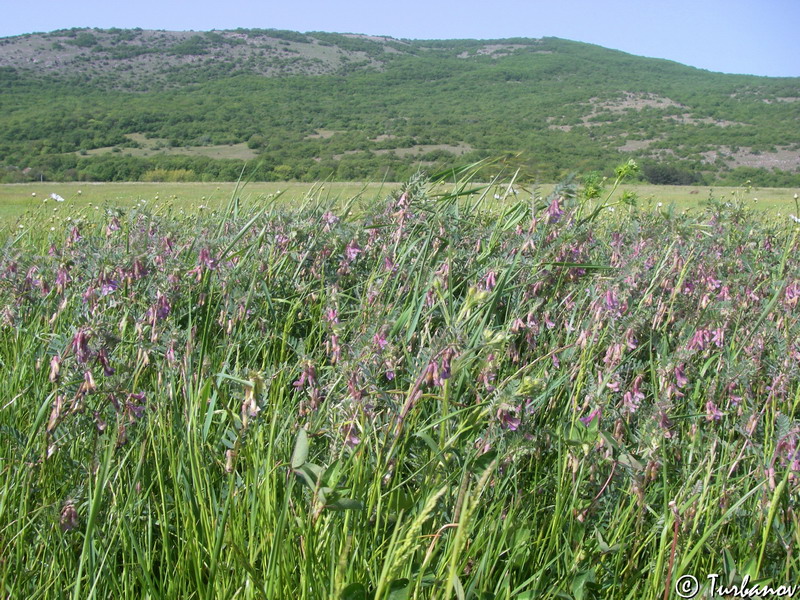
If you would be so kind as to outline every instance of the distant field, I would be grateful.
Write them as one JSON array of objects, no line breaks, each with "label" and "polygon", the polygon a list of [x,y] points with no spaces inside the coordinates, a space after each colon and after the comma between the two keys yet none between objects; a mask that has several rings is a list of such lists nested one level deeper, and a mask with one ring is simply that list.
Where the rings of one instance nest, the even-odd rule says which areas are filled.
[{"label": "distant field", "polygon": [[[202,207],[212,209],[227,202],[238,186],[230,182],[212,183],[75,183],[45,183],[0,184],[0,220],[15,219],[28,210],[58,206],[49,194],[58,194],[66,200],[79,204],[131,206],[141,201],[171,200],[176,208],[194,211]],[[697,209],[712,195],[718,198],[740,197],[753,207],[777,215],[796,214],[794,195],[800,193],[800,189],[784,188],[754,188],[748,191],[742,188],[680,186],[624,185],[618,193],[629,191],[637,194],[639,207],[675,204],[679,210]],[[239,195],[243,203],[278,194],[287,202],[299,202],[309,195],[333,199],[348,199],[358,195],[366,202],[383,197],[402,184],[392,182],[378,183],[362,183],[356,182],[315,184],[292,182],[259,182],[239,186]],[[517,194],[549,194],[552,185],[538,186],[521,185],[514,188]],[[491,197],[499,200],[511,193],[505,185],[489,191]]]},{"label": "distant field", "polygon": [[[50,196],[55,193],[74,204],[132,206],[142,201],[171,200],[176,208],[188,210],[197,210],[202,206],[212,209],[226,203],[237,188],[236,184],[230,182],[208,183],[60,183],[45,182],[41,183],[0,185],[0,219],[15,219],[28,210],[59,206]],[[323,184],[273,182],[269,183],[252,183],[239,187],[239,197],[244,202],[253,201],[273,195],[280,194],[288,202],[299,202],[309,195],[324,197],[348,199],[360,194],[367,200],[385,195],[400,184],[329,183]]]}]

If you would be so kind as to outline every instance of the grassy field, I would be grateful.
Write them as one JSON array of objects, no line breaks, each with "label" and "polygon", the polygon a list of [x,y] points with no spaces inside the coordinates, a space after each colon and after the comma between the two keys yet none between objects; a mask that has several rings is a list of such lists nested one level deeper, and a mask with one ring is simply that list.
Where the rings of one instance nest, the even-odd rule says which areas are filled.
[{"label": "grassy field", "polygon": [[[141,201],[168,200],[177,208],[195,212],[200,206],[215,209],[225,205],[237,189],[236,183],[55,183],[0,184],[0,219],[8,223],[29,210],[39,211],[44,204],[52,208],[55,204],[49,195],[55,193],[78,206],[105,205],[133,206]],[[800,190],[785,188],[746,189],[742,188],[716,188],[684,186],[626,185],[622,184],[613,199],[625,192],[635,193],[642,208],[657,208],[674,204],[677,210],[697,210],[711,196],[721,199],[739,198],[754,209],[782,216],[797,213],[794,197]],[[273,182],[269,183],[250,183],[239,187],[238,194],[243,201],[255,201],[280,194],[285,202],[294,205],[310,195],[317,198],[346,200],[358,196],[362,203],[383,200],[386,195],[399,187],[400,183],[333,183],[315,184],[292,182]],[[545,196],[553,189],[552,184],[535,187],[529,186],[513,186],[519,195],[530,197],[534,193]],[[487,192],[492,200],[496,196],[503,199],[515,198],[507,186],[496,186]]]},{"label": "grassy field", "polygon": [[[705,211],[619,210],[614,219],[600,219],[611,206],[587,203],[569,187],[537,200],[462,195],[473,183],[445,187],[417,177],[392,192],[369,187],[370,202],[351,212],[345,187],[327,186],[300,203],[269,201],[272,187],[252,186],[259,202],[225,202],[231,186],[81,186],[81,198],[60,205],[59,219],[31,210],[4,242],[0,265],[0,594],[9,598],[194,598],[390,600],[407,599],[661,599],[691,592],[692,575],[709,596],[707,575],[719,574],[719,584],[794,585],[800,575],[800,230],[788,219],[764,218],[746,205],[719,203]],[[154,195],[176,195],[183,202],[218,202],[216,212],[168,210]],[[92,210],[88,203],[115,198],[128,202],[127,209]],[[77,187],[26,186],[22,192],[77,194]]]}]

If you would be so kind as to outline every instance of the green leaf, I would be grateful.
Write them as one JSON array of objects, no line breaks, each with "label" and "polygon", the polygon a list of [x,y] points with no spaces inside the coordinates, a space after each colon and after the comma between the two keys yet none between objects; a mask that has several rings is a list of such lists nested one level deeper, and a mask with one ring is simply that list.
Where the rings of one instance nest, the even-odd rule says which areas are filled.
[{"label": "green leaf", "polygon": [[349,583],[343,590],[340,596],[340,600],[368,600],[367,591],[364,585],[359,583]]},{"label": "green leaf", "polygon": [[363,502],[348,498],[340,498],[326,505],[325,508],[336,511],[353,510],[360,510],[364,508]]},{"label": "green leaf", "polygon": [[477,457],[472,463],[469,468],[470,472],[478,476],[482,475],[485,471],[497,457],[497,451],[491,450]]},{"label": "green leaf", "polygon": [[291,465],[293,469],[299,469],[306,461],[308,456],[309,446],[309,442],[307,432],[301,428],[298,433],[291,461]]},{"label": "green leaf", "polygon": [[316,488],[320,479],[322,472],[322,468],[319,466],[312,463],[305,463],[295,470],[296,475],[312,490]]},{"label": "green leaf", "polygon": [[387,600],[407,600],[409,597],[410,588],[408,579],[398,579],[393,581],[389,585],[389,592],[387,596]]},{"label": "green leaf", "polygon": [[575,600],[582,600],[593,597],[591,593],[587,594],[594,588],[595,574],[593,568],[580,573],[573,578],[572,587],[572,592]]}]

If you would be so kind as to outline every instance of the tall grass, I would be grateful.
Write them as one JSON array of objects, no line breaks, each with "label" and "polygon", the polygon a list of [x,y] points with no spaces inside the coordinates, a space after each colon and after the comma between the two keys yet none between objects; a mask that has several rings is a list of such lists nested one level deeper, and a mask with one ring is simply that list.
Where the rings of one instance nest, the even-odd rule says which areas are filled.
[{"label": "tall grass", "polygon": [[77,210],[64,220],[30,217],[6,240],[0,264],[0,580],[8,598],[417,598],[663,598],[682,575],[720,573],[720,582],[792,583],[800,572],[798,415],[800,354],[800,267],[797,229],[718,202],[700,217],[619,207],[611,219],[602,198],[589,203],[568,183],[548,195],[510,195],[498,206],[465,170],[448,193],[425,177],[414,178],[378,205],[359,208],[310,196],[294,209],[275,201],[243,206],[236,195],[220,214],[181,216],[164,205],[123,210],[108,207],[100,220]]}]

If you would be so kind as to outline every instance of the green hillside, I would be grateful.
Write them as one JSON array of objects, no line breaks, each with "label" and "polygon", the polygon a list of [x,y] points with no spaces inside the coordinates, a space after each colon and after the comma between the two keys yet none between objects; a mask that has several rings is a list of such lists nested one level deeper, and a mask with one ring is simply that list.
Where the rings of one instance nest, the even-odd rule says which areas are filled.
[{"label": "green hillside", "polygon": [[642,164],[642,176],[652,183],[741,183],[748,178],[757,185],[800,186],[800,79],[719,74],[557,38],[489,40],[400,40],[331,33],[242,30],[199,33],[116,30],[68,30],[0,39],[0,177],[3,181],[52,180],[236,179],[246,161],[261,180],[403,179],[421,167],[433,170],[487,157],[503,156],[528,179],[552,181],[572,172],[606,171],[630,157]]}]

